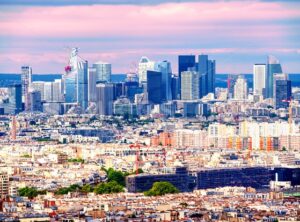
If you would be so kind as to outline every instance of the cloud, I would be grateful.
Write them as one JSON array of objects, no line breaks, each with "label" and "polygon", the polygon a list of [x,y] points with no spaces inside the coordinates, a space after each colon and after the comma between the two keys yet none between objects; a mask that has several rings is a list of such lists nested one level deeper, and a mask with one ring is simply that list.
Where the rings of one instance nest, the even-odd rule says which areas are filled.
[{"label": "cloud", "polygon": [[[19,66],[25,63],[32,64],[37,71],[42,73],[53,72],[62,72],[62,68],[67,60],[68,52],[62,50],[64,46],[78,46],[83,56],[90,61],[104,60],[112,63],[116,72],[126,71],[131,61],[138,61],[140,56],[147,55],[155,60],[170,59],[175,66],[178,54],[190,53],[197,54],[202,52],[210,54],[220,60],[229,62],[229,64],[220,61],[218,69],[233,67],[234,62],[245,65],[245,58],[249,55],[252,59],[247,61],[251,65],[257,55],[265,55],[273,52],[285,55],[299,55],[299,32],[300,8],[288,6],[276,1],[174,1],[155,1],[164,4],[144,4],[129,4],[131,1],[113,1],[115,5],[108,4],[104,4],[87,5],[74,5],[84,1],[73,1],[65,6],[57,7],[53,6],[17,7],[7,7],[11,10],[0,10],[0,71],[7,70],[19,70]],[[3,5],[6,0],[0,0]],[[233,59],[228,61],[228,56]],[[69,1],[63,1],[65,5]],[[291,57],[295,60],[299,58]],[[12,0],[11,3],[18,1]],[[30,0],[28,2],[35,3]]]},{"label": "cloud", "polygon": [[[76,5],[93,5],[97,4],[118,5],[154,5],[166,3],[175,3],[196,2],[224,2],[224,0],[26,0],[27,1],[21,0],[1,0],[0,5],[17,5],[38,6],[55,6]],[[297,0],[259,0],[262,2],[293,2],[297,3],[299,1]],[[225,0],[227,2],[236,1],[234,0]]]}]

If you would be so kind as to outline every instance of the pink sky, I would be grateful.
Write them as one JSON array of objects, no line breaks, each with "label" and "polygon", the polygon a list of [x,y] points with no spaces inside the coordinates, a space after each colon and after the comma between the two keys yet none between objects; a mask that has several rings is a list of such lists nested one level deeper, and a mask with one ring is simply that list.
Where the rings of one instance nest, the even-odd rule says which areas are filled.
[{"label": "pink sky", "polygon": [[60,6],[30,6],[6,7],[8,10],[0,10],[0,50],[0,72],[19,72],[20,66],[25,63],[33,66],[37,73],[62,72],[68,53],[63,46],[79,46],[82,57],[87,58],[91,63],[100,60],[111,62],[115,73],[126,72],[133,61],[138,62],[140,56],[145,55],[155,60],[162,59],[169,59],[173,64],[173,68],[176,72],[176,58],[177,54],[194,53],[209,53],[211,57],[217,59],[219,72],[249,72],[252,68],[252,64],[256,62],[264,62],[265,56],[269,54],[278,54],[280,60],[285,61],[290,65],[285,69],[289,72],[300,72],[299,61],[299,53],[300,49],[299,40],[300,7],[292,7],[293,5],[280,2],[243,1],[216,2],[199,2],[169,3],[154,5],[82,5]]}]

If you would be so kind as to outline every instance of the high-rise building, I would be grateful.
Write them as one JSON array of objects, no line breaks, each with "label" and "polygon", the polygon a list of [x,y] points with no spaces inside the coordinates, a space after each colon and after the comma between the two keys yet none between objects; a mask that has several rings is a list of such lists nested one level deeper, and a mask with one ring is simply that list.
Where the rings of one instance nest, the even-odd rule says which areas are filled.
[{"label": "high-rise building", "polygon": [[194,67],[196,66],[196,62],[195,55],[179,55],[178,58],[178,69],[179,85],[179,94],[181,90],[181,73],[184,71],[188,71],[189,68]]},{"label": "high-rise building", "polygon": [[22,112],[22,85],[20,84],[14,84],[16,85],[12,85],[7,88],[5,88],[6,94],[6,95],[1,102],[1,108],[3,108],[3,113],[6,114],[12,114],[14,115],[19,113]]},{"label": "high-rise building", "polygon": [[161,86],[162,84],[162,74],[161,72],[153,71],[147,71],[147,85],[146,90],[148,97],[148,102],[151,104],[159,104],[163,102],[164,102],[164,98],[161,96],[163,95],[162,91],[163,91]]},{"label": "high-rise building", "polygon": [[183,71],[181,74],[181,99],[184,100],[192,100],[199,99],[199,84],[200,82],[199,73],[195,71]]},{"label": "high-rise building", "polygon": [[147,82],[147,71],[154,71],[155,67],[155,63],[154,61],[150,61],[147,57],[143,56],[143,58],[142,56],[139,62],[138,69],[139,84]]},{"label": "high-rise building", "polygon": [[253,69],[253,94],[256,95],[264,96],[265,98],[266,92],[265,94],[266,86],[266,80],[267,80],[266,76],[267,72],[266,68],[266,64],[254,64]]},{"label": "high-rise building", "polygon": [[30,109],[29,98],[29,89],[31,85],[32,79],[32,68],[29,66],[22,66],[21,69],[21,74],[22,92],[22,101],[24,102],[25,106],[25,111],[28,111]]},{"label": "high-rise building", "polygon": [[172,75],[171,80],[171,86],[172,100],[175,100],[180,99],[180,92],[179,88],[180,84],[179,81],[179,77],[175,75]]},{"label": "high-rise building", "polygon": [[283,73],[279,74],[275,74],[273,78],[274,84],[273,90],[275,91],[273,92],[274,98],[274,105],[276,109],[283,108],[288,108],[292,93],[291,90],[291,82],[292,81],[288,80],[288,75]]},{"label": "high-rise building", "polygon": [[96,70],[96,82],[110,82],[111,80],[111,78],[112,68],[110,63],[105,63],[107,62],[98,61],[100,62],[94,63],[92,67]]},{"label": "high-rise building", "polygon": [[41,95],[41,100],[47,102],[64,102],[64,84],[62,79],[55,79],[54,82],[34,81],[31,85],[31,90],[34,91],[39,91]]},{"label": "high-rise building", "polygon": [[96,99],[97,113],[100,115],[112,115],[113,113],[113,96],[114,88],[113,84],[109,83],[98,83],[96,86],[96,91],[97,95]]},{"label": "high-rise building", "polygon": [[161,72],[162,74],[162,86],[161,84],[162,92],[162,98],[164,101],[168,101],[172,99],[171,84],[171,78],[172,74],[171,63],[167,61],[163,61],[161,62],[157,62],[155,65],[155,71]]},{"label": "high-rise building", "polygon": [[52,82],[44,82],[44,87],[43,98],[42,98],[44,101],[51,102],[53,101],[53,87]]},{"label": "high-rise building", "polygon": [[77,95],[77,101],[79,106],[84,110],[88,107],[88,63],[87,61],[83,61],[78,63],[78,70]]},{"label": "high-rise building", "polygon": [[97,75],[96,68],[89,68],[88,71],[88,101],[91,102],[96,102],[96,89],[97,79]]},{"label": "high-rise building", "polygon": [[29,91],[30,105],[31,105],[30,110],[32,112],[40,112],[44,111],[42,110],[41,93],[40,91],[31,91],[30,93]]},{"label": "high-rise building", "polygon": [[43,81],[35,81],[31,83],[31,89],[35,91],[40,91],[41,93],[41,97],[42,101],[46,100],[44,98],[44,92],[45,82]]},{"label": "high-rise building", "polygon": [[136,94],[139,94],[143,92],[143,90],[140,86],[139,88],[139,83],[136,81],[126,81],[124,85],[124,94],[132,103],[134,100],[134,98]]},{"label": "high-rise building", "polygon": [[208,60],[208,55],[199,55],[198,60],[198,69],[200,80],[199,90],[200,98],[201,98],[209,93],[215,93],[215,61],[213,60]]},{"label": "high-rise building", "polygon": [[52,101],[55,102],[64,102],[64,94],[63,96],[64,88],[64,84],[62,79],[55,79],[53,83],[52,81]]},{"label": "high-rise building", "polygon": [[87,108],[88,104],[88,63],[87,61],[83,61],[78,55],[78,48],[72,48],[70,55],[69,65],[65,67],[66,74],[65,74],[64,78],[65,88],[64,86],[65,92],[65,101],[68,103],[76,103],[84,110]]},{"label": "high-rise building", "polygon": [[244,100],[248,98],[248,88],[246,79],[242,76],[240,75],[236,81],[234,88],[234,99],[239,100]]},{"label": "high-rise building", "polygon": [[271,56],[268,56],[267,70],[266,87],[266,97],[269,98],[273,98],[273,94],[274,90],[273,91],[274,82],[273,80],[274,74],[278,73],[282,73],[282,70],[281,65],[276,57],[269,55]]}]

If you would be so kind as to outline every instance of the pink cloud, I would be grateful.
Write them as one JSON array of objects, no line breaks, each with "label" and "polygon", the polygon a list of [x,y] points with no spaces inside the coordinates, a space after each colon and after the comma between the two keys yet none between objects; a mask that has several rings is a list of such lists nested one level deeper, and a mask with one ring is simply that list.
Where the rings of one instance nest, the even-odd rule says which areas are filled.
[{"label": "pink cloud", "polygon": [[122,35],[135,36],[160,35],[167,35],[196,33],[201,33],[217,29],[221,29],[224,24],[229,23],[229,26],[244,28],[236,24],[238,22],[272,21],[278,19],[300,18],[300,9],[289,9],[278,3],[267,3],[252,1],[242,1],[244,2],[184,3],[177,4],[173,3],[150,6],[118,5],[67,6],[61,7],[30,7],[18,12],[2,12],[6,18],[0,21],[0,27],[3,33],[10,35],[38,37],[40,36],[49,37],[70,37],[103,36]]}]

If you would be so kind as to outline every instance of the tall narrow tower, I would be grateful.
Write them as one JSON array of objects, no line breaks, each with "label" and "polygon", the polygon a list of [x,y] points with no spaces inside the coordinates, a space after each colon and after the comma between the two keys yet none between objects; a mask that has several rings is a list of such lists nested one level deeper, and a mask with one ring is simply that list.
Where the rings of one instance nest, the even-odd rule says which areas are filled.
[{"label": "tall narrow tower", "polygon": [[21,73],[22,91],[22,99],[25,105],[25,111],[28,111],[30,108],[29,88],[30,88],[32,80],[32,68],[29,66],[22,66],[21,69]]}]

